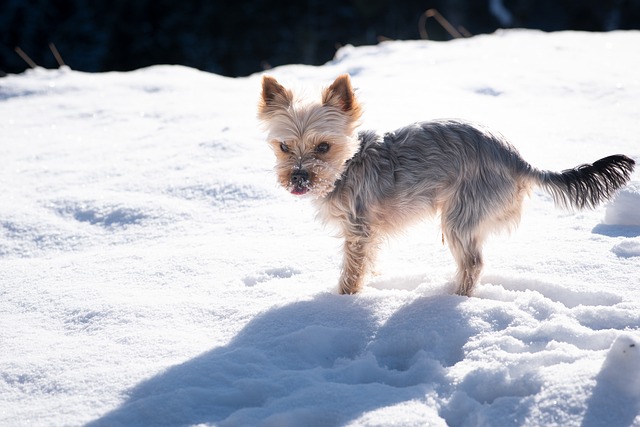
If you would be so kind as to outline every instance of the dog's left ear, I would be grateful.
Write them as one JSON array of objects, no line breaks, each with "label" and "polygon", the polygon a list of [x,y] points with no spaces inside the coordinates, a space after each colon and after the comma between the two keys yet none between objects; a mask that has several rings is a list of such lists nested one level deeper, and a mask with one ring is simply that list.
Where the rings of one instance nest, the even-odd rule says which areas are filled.
[{"label": "dog's left ear", "polygon": [[322,101],[323,105],[333,106],[350,115],[353,120],[359,119],[362,113],[362,109],[355,96],[354,90],[351,85],[350,76],[347,74],[342,74],[322,93]]}]

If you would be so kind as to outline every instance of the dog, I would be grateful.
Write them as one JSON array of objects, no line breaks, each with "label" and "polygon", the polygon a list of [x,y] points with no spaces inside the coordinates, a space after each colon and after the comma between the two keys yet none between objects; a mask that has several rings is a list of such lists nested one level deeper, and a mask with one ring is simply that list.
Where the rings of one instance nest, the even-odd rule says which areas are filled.
[{"label": "dog", "polygon": [[458,295],[470,296],[479,279],[483,266],[482,245],[489,234],[516,228],[520,220],[523,200],[536,185],[550,194],[557,206],[572,209],[594,208],[628,182],[635,165],[635,161],[625,155],[614,155],[561,172],[544,171],[531,166],[504,137],[479,125],[460,120],[441,120],[418,122],[383,135],[370,131],[356,132],[363,110],[356,97],[348,74],[343,74],[322,91],[320,100],[308,101],[283,86],[272,76],[263,75],[261,96],[258,104],[258,119],[268,133],[268,141],[276,156],[275,172],[282,187],[294,195],[311,197],[323,222],[336,225],[345,242],[339,286],[340,294],[352,294],[361,290],[367,272],[371,271],[381,241],[419,219],[439,214],[443,236],[457,264],[456,282]]}]

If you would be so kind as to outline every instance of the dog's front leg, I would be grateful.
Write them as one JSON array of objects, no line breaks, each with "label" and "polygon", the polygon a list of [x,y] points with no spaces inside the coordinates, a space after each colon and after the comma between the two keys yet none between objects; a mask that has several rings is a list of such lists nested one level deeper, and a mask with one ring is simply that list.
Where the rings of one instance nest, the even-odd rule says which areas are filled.
[{"label": "dog's front leg", "polygon": [[339,286],[341,294],[353,294],[359,291],[362,286],[366,272],[367,258],[366,256],[368,243],[365,238],[355,237],[346,237],[344,248],[343,262]]},{"label": "dog's front leg", "polygon": [[372,232],[368,224],[361,220],[350,222],[349,226],[345,227],[343,235],[345,236],[343,262],[339,285],[341,294],[353,294],[359,291],[363,285],[367,273],[373,269],[373,265],[379,248],[378,243],[378,236]]}]

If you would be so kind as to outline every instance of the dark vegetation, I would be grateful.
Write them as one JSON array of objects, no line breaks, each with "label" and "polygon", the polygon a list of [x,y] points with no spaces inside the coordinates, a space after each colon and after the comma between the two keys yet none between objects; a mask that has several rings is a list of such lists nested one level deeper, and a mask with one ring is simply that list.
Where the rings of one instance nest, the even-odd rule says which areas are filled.
[{"label": "dark vegetation", "polygon": [[[339,45],[375,44],[384,39],[420,39],[419,19],[427,9],[435,8],[457,28],[462,27],[472,34],[488,33],[504,27],[537,28],[545,31],[570,30],[602,31],[640,28],[640,0],[341,0],[309,0],[305,1],[261,0],[0,0],[0,74],[22,72],[29,65],[14,52],[18,46],[38,65],[53,69],[57,63],[49,47],[52,42],[71,69],[93,72],[116,70],[125,71],[156,64],[181,64],[228,76],[242,76],[267,68],[289,63],[321,64],[331,59]],[[426,28],[430,39],[446,40],[452,37],[435,19],[428,19]],[[497,12],[496,5],[504,7],[508,14]]]}]

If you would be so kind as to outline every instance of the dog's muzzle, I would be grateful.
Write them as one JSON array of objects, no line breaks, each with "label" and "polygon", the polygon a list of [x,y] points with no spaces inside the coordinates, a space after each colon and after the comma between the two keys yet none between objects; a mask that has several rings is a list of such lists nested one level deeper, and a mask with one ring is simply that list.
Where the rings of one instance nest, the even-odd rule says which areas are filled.
[{"label": "dog's muzzle", "polygon": [[307,171],[300,169],[292,173],[290,179],[291,189],[291,193],[297,195],[301,195],[306,193],[309,189],[309,175]]}]

